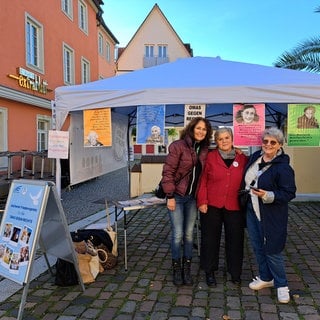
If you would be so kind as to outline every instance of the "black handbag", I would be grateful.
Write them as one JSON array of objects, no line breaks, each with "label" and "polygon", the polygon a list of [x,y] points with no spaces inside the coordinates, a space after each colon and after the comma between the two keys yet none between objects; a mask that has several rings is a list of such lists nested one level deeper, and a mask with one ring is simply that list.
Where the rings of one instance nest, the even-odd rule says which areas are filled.
[{"label": "black handbag", "polygon": [[164,191],[162,187],[161,180],[155,190],[155,195],[157,198],[164,199],[166,197],[166,193]]},{"label": "black handbag", "polygon": [[247,204],[249,200],[250,194],[250,190],[243,189],[238,191],[238,199],[240,207],[242,210],[246,210]]},{"label": "black handbag", "polygon": [[92,242],[93,246],[99,246],[100,244],[104,244],[108,249],[111,253],[113,248],[113,243],[108,232],[102,229],[80,229],[78,230],[70,233],[71,237],[74,242],[86,241],[90,240]]},{"label": "black handbag", "polygon": [[[161,181],[160,181],[154,192],[156,197],[162,199],[166,198],[166,194],[163,189],[162,186],[162,185]],[[175,185],[179,184],[180,181],[185,177],[190,174],[192,170],[190,170],[177,181],[176,180]]]},{"label": "black handbag", "polygon": [[56,270],[55,279],[55,283],[57,286],[61,286],[63,287],[77,285],[79,282],[77,273],[73,263],[64,260],[60,258],[58,258],[55,265]]}]

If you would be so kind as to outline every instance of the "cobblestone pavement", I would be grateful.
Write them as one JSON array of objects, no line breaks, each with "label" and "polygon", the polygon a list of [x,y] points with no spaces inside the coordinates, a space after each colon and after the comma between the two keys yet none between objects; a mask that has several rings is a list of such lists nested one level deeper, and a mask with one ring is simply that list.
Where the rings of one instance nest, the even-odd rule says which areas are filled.
[{"label": "cobblestone pavement", "polygon": [[[54,277],[47,271],[31,282],[24,311],[24,319],[59,320],[90,319],[107,320],[111,319],[120,320],[143,319],[158,320],[207,319],[214,320],[220,319],[229,320],[241,319],[250,320],[264,319],[269,320],[281,319],[288,320],[313,320],[320,319],[320,202],[290,202],[289,233],[285,255],[291,298],[290,304],[281,304],[277,302],[275,289],[267,288],[256,292],[249,289],[248,284],[254,275],[258,275],[253,253],[246,239],[245,256],[241,287],[236,287],[225,274],[224,253],[222,249],[219,270],[216,274],[218,284],[216,288],[210,288],[206,285],[203,271],[199,269],[199,259],[195,248],[192,263],[192,271],[194,278],[194,285],[190,287],[176,287],[172,284],[170,246],[170,231],[168,218],[165,206],[160,206],[146,209],[131,217],[127,232],[128,240],[128,271],[124,270],[123,243],[123,226],[121,220],[118,225],[119,237],[119,261],[117,267],[98,275],[94,283],[87,285],[84,293],[78,285],[70,287],[57,287],[54,283]],[[22,293],[21,289],[0,304],[0,319],[15,319],[18,313]]]}]

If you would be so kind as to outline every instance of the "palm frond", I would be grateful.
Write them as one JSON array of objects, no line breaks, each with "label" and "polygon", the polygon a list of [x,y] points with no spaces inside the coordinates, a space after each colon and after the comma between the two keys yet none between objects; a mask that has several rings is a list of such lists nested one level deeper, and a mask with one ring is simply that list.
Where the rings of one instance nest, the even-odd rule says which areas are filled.
[{"label": "palm frond", "polygon": [[[303,70],[318,73],[320,73],[320,38],[316,37],[306,40],[300,43],[294,48],[290,51],[285,51],[273,64],[275,67],[292,69],[299,70]],[[316,7],[314,12],[320,13],[320,6]]]},{"label": "palm frond", "polygon": [[293,50],[284,52],[277,60],[273,65],[276,67],[292,69],[309,71],[313,72],[320,73],[320,38],[311,38],[311,39],[304,41],[297,45]]}]

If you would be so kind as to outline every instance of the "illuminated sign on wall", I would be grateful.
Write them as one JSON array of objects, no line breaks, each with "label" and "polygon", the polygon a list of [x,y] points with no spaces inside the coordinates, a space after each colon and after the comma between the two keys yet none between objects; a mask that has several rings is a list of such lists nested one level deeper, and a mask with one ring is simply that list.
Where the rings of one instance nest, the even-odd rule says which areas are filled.
[{"label": "illuminated sign on wall", "polygon": [[11,78],[17,80],[20,87],[24,88],[29,90],[36,91],[42,94],[46,94],[47,92],[52,91],[52,90],[48,88],[48,84],[46,80],[42,80],[40,76],[33,73],[20,67],[17,68],[17,74],[19,75],[14,75],[10,74],[7,76]]}]

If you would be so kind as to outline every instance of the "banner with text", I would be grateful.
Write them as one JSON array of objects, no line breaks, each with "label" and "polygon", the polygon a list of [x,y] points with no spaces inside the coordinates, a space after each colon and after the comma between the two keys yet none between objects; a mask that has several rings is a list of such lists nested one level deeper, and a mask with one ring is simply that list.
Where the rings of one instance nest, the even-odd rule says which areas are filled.
[{"label": "banner with text", "polygon": [[288,146],[320,146],[320,132],[319,128],[320,118],[320,104],[288,104],[287,132],[288,140]]}]

